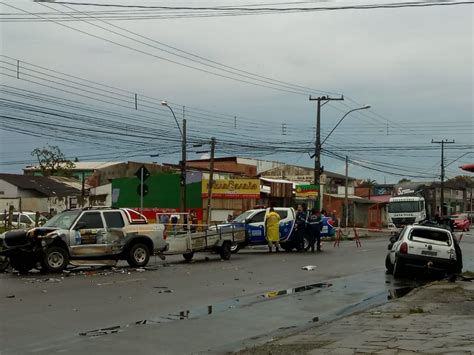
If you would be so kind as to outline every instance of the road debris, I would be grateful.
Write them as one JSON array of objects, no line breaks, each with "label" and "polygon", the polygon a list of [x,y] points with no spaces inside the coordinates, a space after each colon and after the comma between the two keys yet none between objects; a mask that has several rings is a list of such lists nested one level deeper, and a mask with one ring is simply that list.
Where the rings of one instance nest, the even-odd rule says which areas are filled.
[{"label": "road debris", "polygon": [[301,268],[302,270],[311,271],[315,270],[318,267],[314,265],[308,265],[306,266],[305,266]]},{"label": "road debris", "polygon": [[7,295],[6,298],[11,298],[9,299],[14,298],[17,296],[13,295]]},{"label": "road debris", "polygon": [[93,337],[111,334],[118,333],[120,330],[121,326],[112,326],[114,327],[103,328],[95,330],[79,333],[80,336],[88,336]]}]

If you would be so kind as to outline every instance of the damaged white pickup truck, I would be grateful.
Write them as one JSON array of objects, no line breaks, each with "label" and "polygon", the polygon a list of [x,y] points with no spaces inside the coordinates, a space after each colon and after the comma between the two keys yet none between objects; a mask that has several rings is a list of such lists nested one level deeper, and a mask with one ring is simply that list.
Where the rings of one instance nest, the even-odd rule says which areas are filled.
[{"label": "damaged white pickup truck", "polygon": [[107,260],[125,260],[133,267],[141,267],[146,266],[152,254],[161,256],[168,249],[164,226],[159,224],[149,224],[144,216],[133,210],[128,209],[98,208],[70,209],[53,217],[41,227],[25,230],[10,231],[0,235],[0,254],[8,257],[13,268],[22,273],[27,272],[39,264],[44,272],[61,272],[69,263],[80,262],[84,264]]}]

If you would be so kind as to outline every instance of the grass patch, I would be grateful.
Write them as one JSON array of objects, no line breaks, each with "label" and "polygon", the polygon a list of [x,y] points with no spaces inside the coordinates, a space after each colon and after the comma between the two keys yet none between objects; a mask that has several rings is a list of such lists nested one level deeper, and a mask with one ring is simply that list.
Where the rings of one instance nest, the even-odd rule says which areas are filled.
[{"label": "grass patch", "polygon": [[469,270],[464,272],[463,271],[462,276],[467,277],[474,277],[474,273],[473,271],[469,271]]}]

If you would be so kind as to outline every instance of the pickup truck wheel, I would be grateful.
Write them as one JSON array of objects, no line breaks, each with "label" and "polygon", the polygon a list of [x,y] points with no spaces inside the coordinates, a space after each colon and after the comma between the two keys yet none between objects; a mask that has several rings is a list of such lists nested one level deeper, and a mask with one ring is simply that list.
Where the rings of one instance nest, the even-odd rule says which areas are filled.
[{"label": "pickup truck wheel", "polygon": [[184,253],[183,256],[186,262],[190,262],[193,258],[194,254],[194,252],[190,252],[188,253]]},{"label": "pickup truck wheel", "polygon": [[0,256],[0,272],[5,272],[8,268],[10,264],[8,257],[4,256]]},{"label": "pickup truck wheel", "polygon": [[150,256],[150,252],[148,248],[145,244],[139,243],[135,243],[130,249],[128,253],[127,260],[128,264],[132,267],[141,267],[146,266],[149,260]]},{"label": "pickup truck wheel", "polygon": [[34,268],[36,264],[36,260],[30,255],[25,255],[19,254],[21,255],[10,256],[10,265],[21,274],[27,273],[32,269]]},{"label": "pickup truck wheel", "polygon": [[236,254],[240,249],[241,248],[240,244],[235,243],[231,245],[231,252],[232,254]]},{"label": "pickup truck wheel", "polygon": [[309,238],[311,238],[307,235],[305,235],[303,241],[303,247],[304,251],[308,251],[310,247],[310,242]]},{"label": "pickup truck wheel", "polygon": [[388,253],[385,260],[385,265],[387,270],[387,274],[392,274],[393,272],[394,267],[393,266],[390,260],[390,256]]},{"label": "pickup truck wheel", "polygon": [[397,258],[396,257],[393,267],[393,274],[394,278],[399,278],[403,272],[403,265],[401,261]]},{"label": "pickup truck wheel", "polygon": [[69,262],[69,256],[67,251],[63,247],[57,246],[53,246],[46,249],[42,257],[41,264],[43,270],[47,272],[60,272],[65,269]]},{"label": "pickup truck wheel", "polygon": [[225,243],[221,246],[220,251],[220,255],[223,260],[229,260],[231,256],[231,244],[229,243]]}]

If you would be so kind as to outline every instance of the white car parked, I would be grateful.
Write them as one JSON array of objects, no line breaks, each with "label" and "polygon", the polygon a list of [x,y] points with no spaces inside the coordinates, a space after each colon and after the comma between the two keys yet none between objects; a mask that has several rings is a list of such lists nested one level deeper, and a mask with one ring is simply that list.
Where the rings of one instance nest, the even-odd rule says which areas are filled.
[{"label": "white car parked", "polygon": [[408,269],[427,269],[446,273],[459,273],[462,269],[462,254],[457,240],[450,231],[444,228],[425,225],[409,225],[402,229],[398,236],[394,236],[390,238],[389,250],[385,262],[388,273],[393,273],[394,277],[399,277],[402,273]]}]

